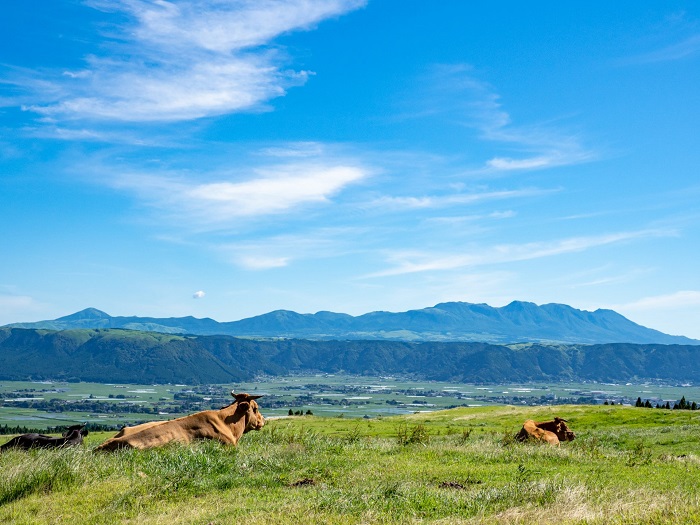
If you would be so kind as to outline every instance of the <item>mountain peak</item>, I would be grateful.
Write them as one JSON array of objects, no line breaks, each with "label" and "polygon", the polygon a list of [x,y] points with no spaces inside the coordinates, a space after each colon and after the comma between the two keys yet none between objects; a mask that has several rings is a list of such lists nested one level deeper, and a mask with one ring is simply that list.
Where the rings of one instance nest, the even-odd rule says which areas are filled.
[{"label": "mountain peak", "polygon": [[87,320],[110,319],[111,317],[110,315],[98,309],[90,307],[70,315],[66,316],[56,319],[56,321],[68,321]]},{"label": "mountain peak", "polygon": [[539,308],[535,303],[531,302],[514,300],[510,303],[502,308],[505,310],[520,310],[529,309],[531,310]]},{"label": "mountain peak", "polygon": [[680,336],[672,336],[638,325],[612,310],[585,311],[563,304],[552,303],[539,306],[532,302],[514,301],[506,306],[495,308],[483,303],[453,302],[440,303],[433,307],[392,313],[377,311],[358,316],[322,311],[315,314],[302,314],[289,310],[277,310],[261,315],[231,322],[219,323],[211,319],[181,318],[167,318],[113,317],[93,307],[55,320],[35,323],[15,323],[13,327],[58,330],[80,328],[121,328],[159,331],[168,333],[217,334],[247,337],[276,337],[322,339],[381,339],[441,341],[523,342],[612,343],[617,342],[671,344],[699,344],[699,341]]}]

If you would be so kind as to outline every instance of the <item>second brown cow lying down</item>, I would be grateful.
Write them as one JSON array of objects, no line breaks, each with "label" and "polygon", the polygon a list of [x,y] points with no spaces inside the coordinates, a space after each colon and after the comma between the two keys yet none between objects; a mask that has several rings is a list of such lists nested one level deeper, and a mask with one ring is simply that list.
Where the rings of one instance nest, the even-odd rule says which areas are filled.
[{"label": "second brown cow lying down", "polygon": [[264,426],[265,421],[255,400],[263,396],[251,396],[245,393],[237,394],[231,393],[235,399],[233,403],[219,410],[209,410],[172,420],[153,422],[123,428],[117,435],[101,444],[96,450],[101,451],[109,451],[125,448],[147,449],[162,446],[171,442],[187,443],[199,439],[206,439],[217,440],[223,443],[235,446],[243,434],[251,430],[259,430]]},{"label": "second brown cow lying down", "polygon": [[532,439],[549,443],[551,445],[559,446],[560,441],[571,441],[576,437],[574,432],[570,430],[566,423],[568,421],[555,416],[554,420],[542,422],[536,422],[532,420],[525,421],[521,430],[516,436],[516,440],[521,441]]}]

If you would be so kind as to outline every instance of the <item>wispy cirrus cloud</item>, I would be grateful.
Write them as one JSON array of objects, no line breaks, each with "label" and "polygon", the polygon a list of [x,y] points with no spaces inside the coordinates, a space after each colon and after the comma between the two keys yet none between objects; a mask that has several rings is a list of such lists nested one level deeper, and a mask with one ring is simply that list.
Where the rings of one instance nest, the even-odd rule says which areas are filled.
[{"label": "wispy cirrus cloud", "polygon": [[680,41],[653,51],[625,59],[621,62],[624,64],[644,64],[675,61],[686,59],[700,54],[700,34],[694,34]]},{"label": "wispy cirrus cloud", "polygon": [[619,312],[640,324],[658,329],[668,333],[682,335],[700,340],[700,332],[697,328],[697,320],[700,315],[700,290],[682,290],[671,293],[644,297],[627,303],[606,305],[606,307]]},{"label": "wispy cirrus cloud", "polygon": [[429,224],[452,225],[457,225],[471,222],[487,220],[499,220],[510,219],[516,217],[517,213],[511,209],[506,211],[496,211],[486,214],[466,215],[442,217],[434,217],[428,218],[425,222]]},{"label": "wispy cirrus cloud", "polygon": [[649,269],[641,268],[627,268],[622,272],[607,274],[603,276],[593,277],[586,280],[578,280],[574,283],[566,284],[567,287],[572,289],[581,288],[587,288],[595,286],[607,286],[631,282],[651,273]]},{"label": "wispy cirrus cloud", "polygon": [[537,259],[571,253],[581,252],[597,247],[647,238],[677,235],[673,230],[648,229],[595,236],[574,237],[548,242],[537,242],[518,244],[506,244],[487,247],[480,246],[469,253],[462,251],[458,253],[442,254],[414,251],[389,253],[387,258],[390,268],[365,276],[369,278],[384,277],[423,272],[443,271]]},{"label": "wispy cirrus cloud", "polygon": [[680,309],[693,306],[700,306],[700,291],[694,290],[684,290],[669,294],[646,297],[633,302],[613,306],[612,308],[627,311],[646,311],[669,310]]},{"label": "wispy cirrus cloud", "polygon": [[499,155],[485,160],[479,172],[509,172],[549,168],[591,161],[597,156],[594,151],[584,146],[579,136],[549,122],[531,125],[515,124],[509,112],[504,109],[500,96],[490,84],[478,78],[473,68],[467,64],[436,65],[429,76],[431,85],[423,103],[429,105],[417,115],[421,117],[442,115],[464,126],[477,130],[483,140],[503,144],[508,150],[508,155]]},{"label": "wispy cirrus cloud", "polygon": [[440,208],[463,204],[472,204],[480,202],[530,197],[549,194],[559,190],[552,190],[531,188],[529,189],[489,191],[476,191],[472,193],[461,192],[445,195],[422,196],[418,197],[406,196],[386,196],[376,199],[369,204],[369,206],[397,209],[417,209]]},{"label": "wispy cirrus cloud", "polygon": [[291,160],[258,166],[241,167],[234,170],[204,173],[156,171],[148,172],[126,170],[112,176],[107,184],[114,188],[134,195],[140,202],[153,209],[168,221],[205,231],[228,227],[244,219],[289,213],[305,206],[330,204],[332,198],[351,185],[359,182],[371,175],[371,170],[357,162],[346,159],[328,158],[291,159]]},{"label": "wispy cirrus cloud", "polygon": [[46,305],[42,304],[32,297],[25,295],[5,293],[0,289],[0,326],[6,324],[25,321],[28,318],[34,318],[46,309]]},{"label": "wispy cirrus cloud", "polygon": [[28,137],[42,139],[52,139],[90,143],[108,143],[112,145],[127,145],[143,147],[153,146],[157,147],[174,146],[181,146],[184,141],[179,141],[171,135],[151,133],[149,137],[142,133],[121,129],[97,129],[93,127],[79,127],[59,126],[48,123],[40,126],[28,126],[22,129],[23,134]]},{"label": "wispy cirrus cloud", "polygon": [[85,68],[52,75],[47,72],[20,75],[12,81],[26,91],[24,109],[38,113],[51,121],[94,120],[116,122],[161,122],[189,120],[235,112],[261,109],[266,101],[284,95],[287,89],[305,83],[309,72],[284,70],[285,56],[270,46],[275,38],[288,32],[308,29],[326,19],[342,15],[365,5],[366,0],[245,0],[231,2],[216,0],[190,1],[94,0],[87,3],[92,7],[125,15],[127,20],[106,45],[112,52],[107,56],[87,56]]},{"label": "wispy cirrus cloud", "polygon": [[246,270],[266,270],[285,267],[301,260],[314,259],[314,260],[337,257],[359,249],[354,245],[353,239],[362,233],[362,229],[345,227],[341,228],[319,228],[292,234],[282,234],[248,240],[219,244],[214,247],[216,251],[223,255],[226,260]]}]

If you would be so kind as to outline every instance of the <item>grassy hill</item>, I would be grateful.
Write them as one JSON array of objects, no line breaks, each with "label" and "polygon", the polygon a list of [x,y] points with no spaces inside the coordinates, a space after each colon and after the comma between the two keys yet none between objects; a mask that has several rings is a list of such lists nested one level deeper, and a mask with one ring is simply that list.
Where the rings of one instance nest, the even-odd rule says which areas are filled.
[{"label": "grassy hill", "polygon": [[[308,524],[421,523],[683,524],[700,522],[700,416],[697,412],[635,409],[627,406],[576,406],[546,407],[487,407],[371,420],[294,418],[270,421],[262,431],[246,435],[235,450],[210,442],[148,451],[125,451],[111,455],[92,453],[92,449],[109,435],[91,435],[83,448],[54,451],[11,452],[0,455],[0,522],[33,524],[56,523],[224,524],[242,522],[249,524],[300,523]],[[548,419],[555,415],[567,418],[579,438],[558,448],[513,442],[512,437],[526,418]]]},{"label": "grassy hill", "polygon": [[627,344],[623,343],[592,345],[499,345],[471,342],[321,341],[290,339],[266,340],[241,339],[228,336],[187,336],[116,329],[92,329],[57,331],[0,327],[0,379],[13,380],[57,379],[69,381],[147,383],[178,383],[193,384],[239,382],[263,374],[272,376],[313,371],[362,375],[404,375],[422,379],[482,383],[557,381],[637,382],[650,379],[676,383],[700,383],[700,345]]}]

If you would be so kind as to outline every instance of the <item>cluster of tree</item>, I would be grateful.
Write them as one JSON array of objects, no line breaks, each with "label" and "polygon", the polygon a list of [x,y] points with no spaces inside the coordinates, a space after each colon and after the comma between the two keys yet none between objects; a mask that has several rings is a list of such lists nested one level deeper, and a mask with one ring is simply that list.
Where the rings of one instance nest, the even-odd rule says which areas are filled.
[{"label": "cluster of tree", "polygon": [[[672,407],[668,400],[665,404],[659,403],[655,403],[655,408],[665,409],[684,410],[698,410],[698,404],[694,401],[690,404],[683,395],[680,401],[674,403]],[[637,407],[650,408],[654,408],[650,400],[642,401],[641,397],[638,397],[635,406]]]},{"label": "cluster of tree", "polygon": [[298,410],[294,411],[293,409],[289,409],[288,414],[290,416],[292,416],[313,415],[313,412],[309,409],[304,414],[303,410]]},{"label": "cluster of tree", "polygon": [[[68,426],[59,426],[44,428],[35,428],[17,425],[11,426],[6,424],[4,425],[0,425],[0,435],[11,435],[32,433],[51,434],[62,434],[67,430]],[[119,430],[120,426],[116,425],[89,423],[85,427],[91,432],[115,431]]]},{"label": "cluster of tree", "polygon": [[19,408],[27,408],[50,412],[85,412],[109,414],[112,413],[134,413],[155,414],[161,411],[166,411],[164,406],[152,405],[148,406],[132,403],[121,403],[94,401],[87,400],[77,401],[68,401],[56,398],[48,400],[37,400],[15,401],[8,403],[2,403],[0,406],[9,406]]},{"label": "cluster of tree", "polygon": [[344,399],[336,398],[318,398],[310,396],[298,396],[291,399],[276,398],[276,396],[271,394],[272,395],[266,395],[264,402],[265,408],[281,408],[294,407],[300,405],[314,405],[319,404],[337,406],[363,405],[367,404],[367,401],[361,400]]}]

